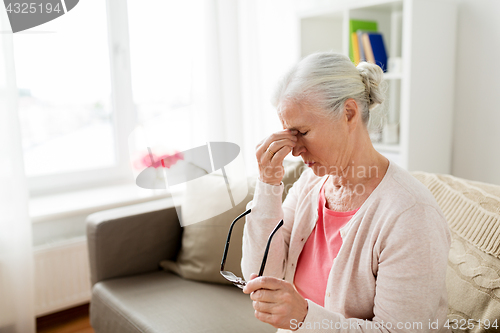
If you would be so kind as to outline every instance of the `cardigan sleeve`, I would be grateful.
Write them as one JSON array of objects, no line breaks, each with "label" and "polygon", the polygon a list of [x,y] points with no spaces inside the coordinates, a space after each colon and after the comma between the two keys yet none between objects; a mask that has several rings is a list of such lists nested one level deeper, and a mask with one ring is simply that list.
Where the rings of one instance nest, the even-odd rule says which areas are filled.
[{"label": "cardigan sleeve", "polygon": [[447,318],[447,308],[442,305],[446,300],[446,288],[445,281],[448,253],[451,240],[446,220],[434,207],[427,205],[419,205],[400,214],[380,235],[374,250],[378,257],[378,268],[373,312],[374,318],[367,320],[356,318],[345,318],[342,314],[330,311],[307,299],[309,307],[307,316],[298,331],[317,332],[431,332],[449,332],[444,326]]},{"label": "cardigan sleeve", "polygon": [[293,227],[295,211],[298,200],[298,195],[303,187],[307,182],[307,171],[304,172],[290,189],[283,204],[282,201],[282,195],[284,188],[283,182],[279,186],[267,184],[257,179],[255,192],[253,200],[247,204],[247,208],[253,209],[250,214],[246,216],[246,222],[244,227],[241,266],[244,279],[248,281],[251,273],[258,273],[260,268],[269,235],[282,218],[284,220],[284,224],[273,237],[269,251],[265,269],[263,275],[277,277],[275,278],[284,279],[286,265],[288,258],[288,254],[291,232]]}]

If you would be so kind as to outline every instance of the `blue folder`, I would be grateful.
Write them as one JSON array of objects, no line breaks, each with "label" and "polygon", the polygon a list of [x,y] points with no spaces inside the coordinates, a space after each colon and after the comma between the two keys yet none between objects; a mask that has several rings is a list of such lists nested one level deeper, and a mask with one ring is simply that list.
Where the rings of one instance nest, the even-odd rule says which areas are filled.
[{"label": "blue folder", "polygon": [[375,59],[375,63],[380,66],[383,70],[385,72],[387,72],[387,60],[388,58],[383,38],[382,34],[381,34],[377,32],[368,32],[368,34],[373,53]]}]

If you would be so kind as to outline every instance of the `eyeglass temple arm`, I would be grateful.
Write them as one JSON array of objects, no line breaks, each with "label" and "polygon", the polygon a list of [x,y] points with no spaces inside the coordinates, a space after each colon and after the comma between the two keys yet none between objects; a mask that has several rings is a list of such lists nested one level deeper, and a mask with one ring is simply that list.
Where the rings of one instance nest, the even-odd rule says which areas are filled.
[{"label": "eyeglass temple arm", "polygon": [[259,273],[258,277],[262,276],[266,263],[270,245],[272,239],[274,235],[278,230],[284,223],[283,218],[277,225],[269,236],[264,255],[263,259]]},{"label": "eyeglass temple arm", "polygon": [[251,212],[251,209],[249,209],[240,215],[231,223],[229,231],[227,237],[225,246],[222,260],[221,265],[221,271],[224,271],[225,261],[226,263],[227,254],[229,246],[230,239],[233,227],[236,222],[243,217],[247,215]]}]

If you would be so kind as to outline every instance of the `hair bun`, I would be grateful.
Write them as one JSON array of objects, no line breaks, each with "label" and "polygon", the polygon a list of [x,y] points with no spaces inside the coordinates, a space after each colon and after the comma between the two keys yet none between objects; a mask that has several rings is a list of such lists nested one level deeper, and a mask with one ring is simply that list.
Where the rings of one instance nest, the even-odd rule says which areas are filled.
[{"label": "hair bun", "polygon": [[384,95],[382,90],[381,84],[383,80],[383,72],[381,68],[377,65],[372,63],[366,62],[360,62],[356,67],[358,70],[365,86],[368,99],[369,103],[369,109],[372,109],[376,106],[383,103],[384,99]]}]

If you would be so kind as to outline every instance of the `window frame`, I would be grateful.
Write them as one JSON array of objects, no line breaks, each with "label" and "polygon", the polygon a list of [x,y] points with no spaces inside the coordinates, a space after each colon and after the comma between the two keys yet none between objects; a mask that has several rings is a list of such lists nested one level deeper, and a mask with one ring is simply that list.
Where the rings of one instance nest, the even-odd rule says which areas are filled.
[{"label": "window frame", "polygon": [[27,177],[30,196],[37,196],[86,188],[133,182],[133,173],[130,165],[128,141],[128,136],[136,126],[137,118],[132,92],[128,16],[127,1],[119,0],[106,0],[106,11],[110,72],[112,120],[116,165],[109,167],[55,174]]}]

